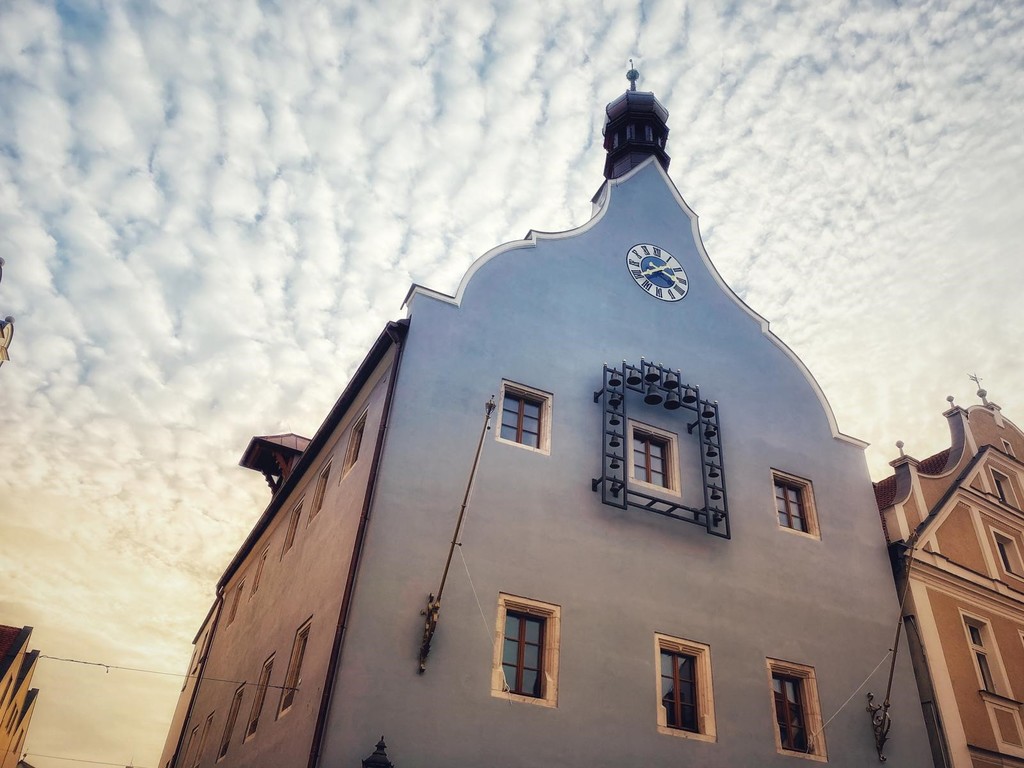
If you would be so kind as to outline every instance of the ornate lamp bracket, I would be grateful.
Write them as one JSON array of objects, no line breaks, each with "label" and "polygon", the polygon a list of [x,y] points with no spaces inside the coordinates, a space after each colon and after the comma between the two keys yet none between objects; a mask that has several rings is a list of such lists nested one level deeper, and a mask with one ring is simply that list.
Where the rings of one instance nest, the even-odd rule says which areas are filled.
[{"label": "ornate lamp bracket", "polygon": [[870,715],[876,744],[876,748],[880,762],[887,762],[887,757],[883,754],[884,746],[888,739],[888,734],[891,727],[891,718],[889,714],[890,703],[887,697],[881,704],[873,704],[874,696],[870,691],[867,695],[868,703],[866,710]]}]

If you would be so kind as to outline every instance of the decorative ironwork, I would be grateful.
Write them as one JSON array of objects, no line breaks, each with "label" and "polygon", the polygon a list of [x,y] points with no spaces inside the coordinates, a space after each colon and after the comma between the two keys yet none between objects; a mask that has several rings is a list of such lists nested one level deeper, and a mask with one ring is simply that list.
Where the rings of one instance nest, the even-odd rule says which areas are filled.
[{"label": "decorative ironwork", "polygon": [[870,713],[875,740],[876,748],[880,762],[886,762],[887,758],[883,753],[885,743],[888,739],[888,734],[891,727],[891,718],[889,714],[890,703],[888,697],[880,704],[872,704],[874,697],[870,691],[867,695],[868,703],[866,711]]},{"label": "decorative ironwork", "polygon": [[[680,371],[641,359],[638,366],[623,362],[621,368],[603,367],[601,388],[593,393],[594,403],[602,403],[602,475],[592,480],[592,491],[600,490],[603,503],[622,509],[633,507],[703,526],[709,534],[731,539],[718,403],[701,398],[699,387],[683,383]],[[681,410],[688,412],[686,431],[698,440],[703,490],[703,506],[699,508],[666,499],[631,487],[628,468],[630,446],[627,440],[627,405],[631,399],[628,393],[639,393],[646,405],[661,405],[670,412]]]},{"label": "decorative ironwork", "polygon": [[361,761],[362,768],[394,768],[393,764],[389,759],[386,752],[386,746],[383,734],[376,746],[374,753]]}]

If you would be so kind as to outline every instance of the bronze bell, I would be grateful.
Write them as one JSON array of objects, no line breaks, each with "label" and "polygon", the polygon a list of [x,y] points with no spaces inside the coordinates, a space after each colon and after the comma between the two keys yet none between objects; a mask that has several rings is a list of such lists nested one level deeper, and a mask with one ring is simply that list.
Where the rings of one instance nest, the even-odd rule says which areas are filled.
[{"label": "bronze bell", "polygon": [[631,365],[626,376],[626,384],[630,386],[638,386],[642,382],[642,378],[638,370]]},{"label": "bronze bell", "polygon": [[649,405],[658,405],[662,403],[664,398],[655,383],[650,383],[643,401]]},{"label": "bronze bell", "polygon": [[704,436],[708,438],[714,437],[718,433],[714,426],[708,425],[704,431]]},{"label": "bronze bell", "polygon": [[708,472],[708,478],[716,478],[720,476],[720,472],[716,466],[711,466]]},{"label": "bronze bell", "polygon": [[695,391],[692,387],[686,387],[684,395],[682,399],[682,403],[690,404],[695,403],[697,399]]},{"label": "bronze bell", "polygon": [[718,456],[718,450],[713,446],[708,446],[706,452],[706,457],[712,458]]},{"label": "bronze bell", "polygon": [[609,468],[612,470],[618,470],[621,466],[617,458],[612,458],[609,464]]},{"label": "bronze bell", "polygon": [[616,409],[620,407],[622,403],[622,397],[621,393],[617,392],[613,392],[609,398],[608,405],[612,408]]},{"label": "bronze bell", "polygon": [[664,406],[667,410],[676,410],[681,407],[680,396],[677,388],[673,388],[669,390],[665,399]]},{"label": "bronze bell", "polygon": [[620,387],[623,383],[621,375],[619,371],[612,371],[609,375],[608,382],[608,386],[613,387]]},{"label": "bronze bell", "polygon": [[646,367],[646,372],[644,376],[644,380],[649,383],[658,382],[661,378],[661,372],[652,364],[648,363]]},{"label": "bronze bell", "polygon": [[610,438],[608,444],[610,448],[617,448],[621,445],[621,441],[618,435],[613,434]]},{"label": "bronze bell", "polygon": [[679,380],[677,374],[674,372],[670,371],[665,375],[664,384],[665,388],[671,390],[678,389],[679,385]]},{"label": "bronze bell", "polygon": [[714,406],[709,403],[705,403],[701,414],[703,418],[707,418],[709,419],[715,417],[715,410]]},{"label": "bronze bell", "polygon": [[612,413],[610,417],[608,422],[610,426],[617,426],[621,424],[621,419],[617,413]]},{"label": "bronze bell", "polygon": [[720,500],[722,497],[719,489],[716,488],[712,490],[710,497],[711,500]]}]

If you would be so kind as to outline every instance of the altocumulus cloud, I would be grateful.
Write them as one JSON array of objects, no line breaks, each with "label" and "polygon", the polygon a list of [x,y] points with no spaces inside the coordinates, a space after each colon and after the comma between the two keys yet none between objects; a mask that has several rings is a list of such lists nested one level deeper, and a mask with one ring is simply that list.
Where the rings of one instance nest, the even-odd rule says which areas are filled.
[{"label": "altocumulus cloud", "polygon": [[[160,669],[183,669],[191,635],[212,598],[211,584],[267,499],[262,479],[234,466],[250,434],[313,430],[412,281],[450,292],[477,255],[532,228],[559,231],[585,222],[600,177],[602,107],[620,91],[629,55],[671,112],[672,177],[701,218],[707,249],[728,281],[806,361],[830,397],[843,430],[881,445],[868,453],[876,476],[900,436],[919,457],[943,446],[940,409],[948,392],[970,400],[966,371],[977,367],[1012,419],[1023,384],[1020,323],[1011,322],[1021,286],[1024,89],[1024,8],[1018,3],[805,3],[780,7],[674,2],[456,3],[34,3],[27,0],[0,10],[0,254],[7,260],[0,311],[18,317],[14,360],[0,371],[0,528],[1,622],[33,624],[43,653]],[[179,685],[175,680],[43,663],[36,682],[44,689],[29,741],[29,751],[154,764]]]}]

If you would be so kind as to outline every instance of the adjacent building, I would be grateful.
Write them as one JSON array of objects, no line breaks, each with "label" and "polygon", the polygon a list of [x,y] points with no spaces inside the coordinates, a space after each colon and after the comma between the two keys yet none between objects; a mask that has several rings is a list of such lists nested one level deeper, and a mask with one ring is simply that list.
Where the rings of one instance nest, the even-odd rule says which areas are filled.
[{"label": "adjacent building", "polygon": [[33,627],[16,627],[0,625],[0,718],[0,768],[12,768],[21,765],[20,761],[39,690],[30,686],[39,654],[38,650],[28,650]]},{"label": "adjacent building", "polygon": [[[667,174],[667,111],[653,94],[637,91],[632,87],[608,106],[604,140],[607,162],[590,221],[573,231],[542,233],[496,247],[473,263],[453,296],[413,285],[406,300],[407,317],[386,326],[318,431],[308,442],[287,434],[254,438],[241,462],[267,476],[271,501],[217,584],[215,603],[196,637],[194,655],[160,766],[360,766],[582,766],[597,768],[627,765],[790,766],[811,762],[864,767],[880,760],[865,694],[884,694],[898,607],[861,442],[841,433],[820,387],[800,360],[722,280],[703,247],[695,217]],[[909,657],[903,652],[896,663],[889,697],[898,716],[883,750],[891,765],[923,768],[931,762]]]},{"label": "adjacent building", "polygon": [[981,390],[982,404],[964,408],[952,404],[944,414],[950,428],[951,446],[920,461],[903,453],[891,463],[895,473],[875,485],[877,503],[892,556],[898,594],[903,597],[902,613],[915,667],[935,765],[940,768],[988,768],[996,766],[1024,766],[1024,730],[1021,720],[1024,697],[1024,554],[1024,466],[1017,457],[1024,456],[1024,435]]}]

